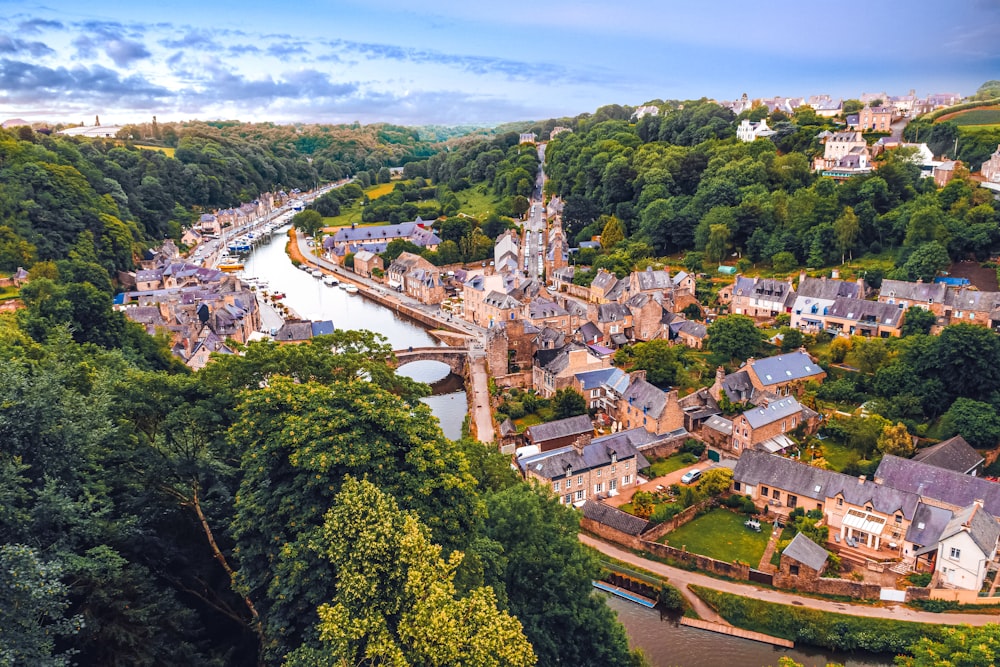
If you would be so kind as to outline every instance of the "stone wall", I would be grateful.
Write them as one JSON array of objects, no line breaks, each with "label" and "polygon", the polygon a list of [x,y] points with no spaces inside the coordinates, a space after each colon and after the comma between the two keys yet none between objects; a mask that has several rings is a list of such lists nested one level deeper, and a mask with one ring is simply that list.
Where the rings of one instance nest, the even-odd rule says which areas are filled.
[{"label": "stone wall", "polygon": [[819,578],[790,576],[778,571],[773,577],[773,585],[777,588],[825,595],[844,596],[856,599],[866,599],[879,600],[882,586],[843,579],[817,577]]},{"label": "stone wall", "polygon": [[500,387],[517,387],[527,389],[531,388],[533,375],[531,371],[522,371],[524,372],[515,373],[499,376],[493,376],[494,383]]},{"label": "stone wall", "polygon": [[929,599],[954,601],[960,604],[991,604],[1000,605],[1000,597],[979,597],[978,591],[959,589],[948,589],[937,588],[933,589],[929,589]]},{"label": "stone wall", "polygon": [[665,458],[677,453],[687,438],[692,436],[688,433],[663,439],[646,446],[641,447],[640,451],[647,457]]},{"label": "stone wall", "polygon": [[643,539],[654,542],[681,526],[685,525],[691,521],[697,516],[698,512],[708,501],[703,501],[702,503],[691,506],[682,511],[669,520],[661,523],[651,528],[641,535]]},{"label": "stone wall", "polygon": [[639,538],[620,531],[591,519],[586,518],[582,518],[580,525],[582,529],[594,534],[604,539],[619,545],[634,549],[642,549],[642,544]]},{"label": "stone wall", "polygon": [[691,568],[738,580],[749,580],[750,566],[746,564],[728,563],[678,549],[665,545],[642,539],[642,549],[658,557],[669,558]]}]

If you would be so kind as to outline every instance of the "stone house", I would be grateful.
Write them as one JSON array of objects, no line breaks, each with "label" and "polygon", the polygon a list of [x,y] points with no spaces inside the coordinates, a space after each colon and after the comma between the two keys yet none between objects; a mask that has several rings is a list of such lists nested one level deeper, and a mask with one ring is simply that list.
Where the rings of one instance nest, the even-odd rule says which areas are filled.
[{"label": "stone house", "polygon": [[826,567],[829,556],[828,551],[801,533],[797,533],[781,554],[779,569],[775,576],[775,585],[780,588],[798,588],[803,587],[809,582],[815,582],[822,574]]},{"label": "stone house", "polygon": [[948,289],[945,293],[943,311],[931,333],[939,333],[940,329],[951,324],[962,323],[971,324],[996,329],[1000,324],[1000,292],[992,292],[966,288]]},{"label": "stone house", "polygon": [[576,328],[576,323],[567,310],[563,308],[554,301],[541,297],[536,297],[528,302],[523,308],[523,316],[537,328],[541,330],[547,327],[554,329],[566,335],[570,335]]},{"label": "stone house", "polygon": [[445,293],[444,283],[439,269],[423,257],[409,252],[403,252],[390,265],[386,273],[388,286],[403,292],[425,304],[438,304],[444,299]]},{"label": "stone house", "polygon": [[577,373],[611,367],[611,358],[607,355],[600,355],[587,346],[575,343],[570,343],[559,349],[536,351],[532,368],[532,385],[543,398],[551,398],[558,390],[571,386]]},{"label": "stone house", "polygon": [[617,412],[612,415],[625,429],[642,428],[653,434],[664,434],[684,427],[684,413],[679,404],[677,391],[673,390],[665,392],[645,380],[645,372],[632,372],[628,387],[617,402]]},{"label": "stone house", "polygon": [[669,315],[668,311],[656,297],[648,294],[636,294],[628,299],[626,305],[631,315],[632,340],[642,342],[669,337],[669,329],[664,320],[665,315]]},{"label": "stone house", "polygon": [[850,298],[838,298],[830,308],[824,318],[824,330],[835,335],[848,336],[880,337],[884,338],[901,336],[902,328],[905,312],[901,307],[895,307],[891,304],[881,302]]},{"label": "stone house", "polygon": [[1000,144],[997,149],[981,166],[980,171],[982,177],[986,182],[993,183],[1000,183]]},{"label": "stone house", "polygon": [[593,436],[594,432],[593,423],[588,415],[580,415],[574,417],[566,418],[529,427],[525,430],[524,437],[527,444],[536,446],[541,453],[570,445],[581,436]]},{"label": "stone house", "polygon": [[525,479],[534,479],[550,487],[559,498],[561,503],[582,506],[587,499],[617,495],[621,491],[638,485],[638,472],[648,467],[649,463],[634,443],[644,441],[641,435],[636,439],[628,430],[591,440],[585,436],[577,439],[572,445],[553,450],[519,458],[517,463]]},{"label": "stone house", "polygon": [[732,432],[731,451],[738,456],[752,448],[772,453],[783,452],[798,445],[786,435],[803,424],[808,432],[812,432],[818,427],[819,417],[817,413],[802,405],[793,397],[787,397],[777,400],[766,400],[760,405],[746,410],[732,419]]},{"label": "stone house", "polygon": [[200,230],[203,235],[218,236],[221,234],[222,224],[218,217],[213,214],[207,213],[201,215],[199,221]]},{"label": "stone house", "polygon": [[582,372],[575,375],[571,386],[585,397],[589,409],[602,411],[609,415],[615,414],[618,400],[629,386],[630,379],[627,373],[618,368],[611,367],[603,369]]},{"label": "stone house", "polygon": [[825,278],[809,278],[802,271],[796,291],[796,296],[792,308],[790,326],[807,332],[816,333],[823,329],[823,317],[827,314],[828,310],[838,298],[863,298],[865,293],[863,279],[853,282]]},{"label": "stone house", "polygon": [[875,132],[886,133],[891,132],[891,125],[893,117],[893,113],[892,108],[883,106],[879,107],[873,107],[866,105],[859,111],[859,124],[861,132]]},{"label": "stone house", "polygon": [[957,168],[961,165],[961,161],[946,160],[937,165],[933,169],[932,174],[935,184],[939,187],[944,187],[954,178]]},{"label": "stone house", "polygon": [[616,348],[629,342],[632,332],[632,313],[627,306],[617,303],[602,303],[596,307],[596,326],[601,331],[603,338],[603,344]]},{"label": "stone house", "polygon": [[731,301],[730,310],[735,314],[747,315],[756,319],[765,319],[772,318],[781,313],[790,313],[796,295],[790,281],[784,282],[774,279],[762,279],[758,277],[750,278],[738,275],[731,291]]},{"label": "stone house", "polygon": [[361,250],[355,253],[353,270],[356,274],[371,279],[374,268],[384,271],[384,264],[382,258],[378,255],[367,250]]},{"label": "stone house", "polygon": [[917,306],[934,313],[936,317],[940,318],[944,317],[945,302],[948,290],[947,284],[939,283],[925,283],[921,281],[913,282],[885,279],[882,283],[877,300],[881,303],[895,304],[903,311],[912,306]]},{"label": "stone house", "polygon": [[750,382],[759,390],[772,392],[776,395],[792,395],[801,396],[803,385],[810,381],[822,382],[827,374],[803,349],[771,357],[756,359],[751,358],[747,361],[746,368]]},{"label": "stone house", "polygon": [[550,230],[546,253],[543,260],[545,275],[550,276],[556,271],[567,267],[569,260],[569,244],[565,238],[560,225],[556,224]]},{"label": "stone house", "polygon": [[[692,349],[702,349],[707,340],[707,327],[702,323],[684,319],[680,319],[676,327],[676,340],[680,343]],[[672,331],[675,327],[671,325]]]},{"label": "stone house", "polygon": [[971,447],[960,434],[931,446],[920,449],[911,459],[920,462],[940,468],[951,470],[960,474],[975,476],[982,472],[982,467],[985,461],[984,457]]},{"label": "stone house", "polygon": [[623,281],[619,281],[615,275],[603,269],[599,269],[591,283],[589,300],[594,303],[605,303],[616,302],[625,291],[629,283]]},{"label": "stone house", "polygon": [[397,239],[401,239],[410,241],[419,247],[431,250],[436,250],[442,240],[430,229],[430,223],[418,217],[415,221],[397,224],[354,226],[341,228],[324,239],[324,249],[332,252],[337,249],[345,249],[349,247],[354,250],[363,249],[370,245],[377,244],[385,244]]},{"label": "stone house", "polygon": [[494,250],[494,264],[496,272],[511,272],[518,271],[521,251],[519,238],[514,230],[508,230],[496,239]]}]

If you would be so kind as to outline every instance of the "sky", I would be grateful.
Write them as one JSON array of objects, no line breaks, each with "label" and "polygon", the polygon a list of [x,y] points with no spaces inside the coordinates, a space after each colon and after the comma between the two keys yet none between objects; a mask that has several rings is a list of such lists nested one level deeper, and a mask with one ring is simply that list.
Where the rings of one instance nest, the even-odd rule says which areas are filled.
[{"label": "sky", "polygon": [[110,2],[0,0],[0,121],[11,118],[40,121],[110,125],[130,122],[229,119],[254,122],[387,122],[410,125],[492,124],[578,115],[608,104],[638,105],[651,100],[791,96],[825,94],[849,99],[864,92],[972,94],[985,80],[1000,79],[1000,0],[874,2],[852,5],[782,0],[763,3],[729,0],[505,0],[501,2],[477,0],[297,0],[290,2],[247,0],[141,0]]}]

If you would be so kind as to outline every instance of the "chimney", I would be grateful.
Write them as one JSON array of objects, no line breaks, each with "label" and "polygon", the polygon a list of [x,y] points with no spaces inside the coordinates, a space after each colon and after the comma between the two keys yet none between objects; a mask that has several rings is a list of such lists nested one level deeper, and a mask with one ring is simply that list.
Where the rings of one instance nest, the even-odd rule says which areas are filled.
[{"label": "chimney", "polygon": [[803,286],[804,281],[807,277],[805,270],[801,270],[799,276],[798,288],[801,289],[802,284]]},{"label": "chimney", "polygon": [[646,379],[646,370],[641,369],[639,370],[635,370],[630,372],[630,379],[633,381],[643,380],[644,382]]},{"label": "chimney", "polygon": [[760,401],[758,406],[762,409],[767,409],[769,406],[769,399],[767,396],[763,396]]},{"label": "chimney", "polygon": [[582,456],[584,448],[591,442],[592,438],[592,434],[582,434],[573,441],[572,446],[574,450],[577,454]]},{"label": "chimney", "polygon": [[834,279],[839,279],[839,269],[832,269],[831,272],[831,277]]},{"label": "chimney", "polygon": [[859,485],[862,485],[866,482],[866,478],[867,479],[865,475],[861,475],[858,477],[858,481]]}]

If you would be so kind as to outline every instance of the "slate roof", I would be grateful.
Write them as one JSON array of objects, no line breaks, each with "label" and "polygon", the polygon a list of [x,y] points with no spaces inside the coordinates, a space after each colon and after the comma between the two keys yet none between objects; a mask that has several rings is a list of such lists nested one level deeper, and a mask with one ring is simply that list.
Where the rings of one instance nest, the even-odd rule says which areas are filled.
[{"label": "slate roof", "polygon": [[606,303],[598,306],[598,323],[609,322],[623,322],[627,316],[632,315],[626,306],[618,303]]},{"label": "slate roof", "polygon": [[603,291],[609,290],[612,287],[617,283],[617,277],[612,273],[603,270],[599,270],[591,283],[591,288],[597,288]]},{"label": "slate roof", "polygon": [[969,535],[983,553],[988,556],[992,555],[997,545],[997,541],[1000,536],[1000,526],[995,517],[991,516],[977,504],[973,504],[955,513],[953,517],[944,530],[941,536],[942,541],[963,531],[967,531]]},{"label": "slate roof", "polygon": [[806,352],[797,351],[775,356],[756,360],[751,364],[753,371],[764,386],[816,376],[824,373],[823,369],[811,359]]},{"label": "slate roof", "polygon": [[857,282],[851,282],[822,278],[804,277],[797,287],[796,292],[800,300],[804,297],[811,299],[833,300],[842,297],[860,298],[860,287]]},{"label": "slate roof", "polygon": [[897,327],[904,311],[894,304],[859,299],[839,298],[828,308],[828,316],[854,321],[863,326],[867,324],[873,326],[877,325]]},{"label": "slate roof", "polygon": [[594,341],[599,340],[604,336],[594,323],[588,321],[582,325],[578,330],[582,338],[586,341]]},{"label": "slate roof", "polygon": [[571,265],[557,269],[553,272],[553,278],[567,283],[572,282],[573,276],[575,275],[576,267]]},{"label": "slate roof", "polygon": [[[595,440],[582,448],[582,455],[571,445],[534,455],[520,458],[518,464],[522,470],[549,480],[565,477],[568,469],[574,474],[610,464],[612,451],[620,462],[635,458],[637,471],[649,466],[648,462],[627,437],[605,438]],[[616,436],[622,436],[622,434],[612,434]]]},{"label": "slate roof", "polygon": [[635,272],[639,289],[640,291],[661,290],[670,289],[673,285],[669,272],[664,270],[655,270],[650,266],[644,271]]},{"label": "slate roof", "polygon": [[903,489],[896,488],[886,483],[879,484],[867,479],[863,484],[858,478],[800,463],[793,460],[754,450],[746,450],[740,457],[734,470],[734,480],[743,484],[772,486],[789,491],[796,495],[822,501],[829,497],[840,495],[849,503],[858,506],[869,504],[881,514],[891,515],[901,511],[905,518],[912,519],[919,502],[918,495]]},{"label": "slate roof", "polygon": [[330,320],[326,320],[322,321],[312,321],[312,335],[315,336],[330,334],[334,334],[334,323]]},{"label": "slate roof", "polygon": [[749,373],[746,369],[742,369],[724,377],[722,381],[722,388],[731,402],[736,403],[744,402],[751,399],[756,391],[750,379]]},{"label": "slate roof", "polygon": [[883,485],[891,486],[943,502],[953,507],[967,507],[977,499],[983,499],[986,511],[995,516],[1000,515],[1000,484],[909,459],[904,459],[891,455],[885,455],[875,473],[876,478],[882,480]]},{"label": "slate roof", "polygon": [[374,253],[368,250],[361,250],[355,253],[355,262],[359,261],[366,262],[370,261],[376,257]]},{"label": "slate roof", "polygon": [[761,427],[792,416],[800,415],[802,411],[802,405],[793,397],[788,397],[775,401],[769,402],[766,407],[757,407],[744,411],[743,415],[752,428],[756,429]]},{"label": "slate roof", "polygon": [[528,304],[529,316],[531,319],[535,319],[553,317],[559,317],[568,315],[567,311],[553,301],[539,298],[535,298]]},{"label": "slate roof", "polygon": [[613,386],[620,382],[623,377],[627,379],[627,374],[619,368],[608,368],[577,373],[576,377],[584,391],[588,391],[599,388],[605,385]]},{"label": "slate roof", "polygon": [[620,280],[607,292],[606,298],[613,301],[621,298],[627,290],[628,284],[625,280]]},{"label": "slate roof", "polygon": [[945,304],[951,306],[955,309],[965,311],[990,312],[1000,304],[1000,293],[981,291],[973,289],[961,288],[947,291],[944,300]]},{"label": "slate roof", "polygon": [[501,437],[506,437],[516,435],[517,431],[516,427],[510,418],[508,417],[501,423],[499,428]]},{"label": "slate roof", "polygon": [[360,227],[339,229],[333,236],[334,243],[340,244],[352,242],[363,242],[375,239],[384,239],[407,238],[416,245],[422,247],[440,244],[442,240],[431,231],[420,226],[424,221],[417,217],[416,221],[391,225],[366,226]]},{"label": "slate roof", "polygon": [[882,282],[879,294],[880,300],[888,298],[903,299],[911,301],[918,301],[924,303],[940,303],[944,302],[948,289],[945,284],[937,283],[919,283],[887,279]]},{"label": "slate roof", "polygon": [[706,420],[701,427],[711,429],[722,433],[727,436],[731,436],[733,427],[731,421],[719,415],[713,415]]},{"label": "slate roof", "polygon": [[276,333],[274,337],[275,341],[302,341],[311,339],[312,335],[312,322],[308,321],[286,321]]},{"label": "slate roof", "polygon": [[795,535],[795,536],[783,551],[781,556],[786,556],[793,559],[814,570],[821,572],[824,568],[829,554],[825,549],[810,539],[800,532]]},{"label": "slate roof", "polygon": [[583,517],[632,536],[637,536],[644,532],[649,525],[648,521],[627,513],[616,508],[588,498],[582,507]]},{"label": "slate roof", "polygon": [[642,410],[651,417],[658,418],[662,413],[666,405],[666,393],[645,380],[636,378],[632,380],[621,398],[629,403],[629,405]]},{"label": "slate roof", "polygon": [[789,283],[774,279],[756,279],[738,276],[732,292],[734,296],[752,297],[783,304],[794,302],[795,294]]},{"label": "slate roof", "polygon": [[953,516],[952,511],[920,502],[917,507],[905,537],[907,541],[919,546],[935,545],[940,541],[941,535]]},{"label": "slate roof", "polygon": [[485,303],[497,308],[506,310],[519,308],[521,304],[514,297],[495,290],[489,293],[484,299],[484,303]]},{"label": "slate roof", "polygon": [[959,435],[934,445],[920,450],[913,456],[912,460],[954,471],[962,474],[966,474],[985,460],[977,451],[968,444],[962,436]]},{"label": "slate roof", "polygon": [[530,441],[536,444],[555,439],[584,434],[593,433],[593,423],[588,415],[581,415],[573,417],[562,419],[529,427],[526,431],[527,436]]},{"label": "slate roof", "polygon": [[702,323],[687,320],[680,324],[679,332],[685,333],[687,335],[700,339],[706,338],[707,334],[707,327]]}]

